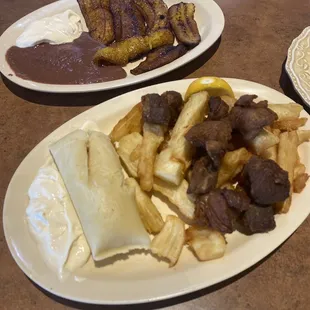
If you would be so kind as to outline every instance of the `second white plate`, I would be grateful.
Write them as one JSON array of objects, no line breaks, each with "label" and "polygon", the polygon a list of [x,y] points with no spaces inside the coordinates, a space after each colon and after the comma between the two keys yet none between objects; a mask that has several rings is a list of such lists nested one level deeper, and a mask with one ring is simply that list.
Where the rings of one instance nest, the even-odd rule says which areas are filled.
[{"label": "second white plate", "polygon": [[[82,15],[76,0],[61,0],[41,8],[26,16],[16,22],[5,31],[0,38],[0,70],[4,76],[13,82],[23,87],[38,91],[60,93],[74,93],[99,91],[118,88],[143,82],[160,76],[178,68],[196,58],[211,47],[220,36],[223,30],[225,21],[223,13],[219,6],[212,0],[192,0],[196,7],[195,17],[202,39],[200,44],[183,56],[169,64],[162,67],[137,76],[130,74],[130,70],[138,65],[139,62],[131,63],[126,66],[127,77],[123,79],[101,83],[74,85],[64,85],[39,83],[23,79],[15,76],[7,62],[5,56],[8,49],[15,44],[17,38],[28,24],[36,20],[62,12],[68,9],[70,9],[82,16]],[[169,7],[174,4],[182,0],[164,0]],[[86,27],[84,22],[84,29]]]},{"label": "second white plate", "polygon": [[[228,247],[224,258],[208,262],[199,262],[189,250],[184,247],[180,260],[175,267],[171,268],[164,262],[160,263],[149,255],[134,255],[129,258],[101,268],[85,270],[84,278],[77,278],[75,273],[63,282],[59,281],[57,275],[47,267],[36,245],[29,232],[25,217],[25,210],[28,204],[27,191],[38,170],[42,166],[49,155],[48,148],[49,144],[81,126],[87,121],[95,121],[103,132],[109,133],[118,120],[122,117],[147,93],[162,93],[168,90],[175,90],[183,94],[192,80],[181,80],[152,86],[134,91],[115,98],[90,109],[67,122],[52,133],[36,146],[23,161],[16,171],[8,188],[4,203],[3,216],[5,237],[12,255],[19,266],[30,279],[48,291],[65,298],[85,302],[99,304],[129,304],[156,301],[186,294],[210,286],[233,276],[252,266],[275,249],[291,235],[307,217],[310,211],[310,182],[301,194],[294,194],[292,206],[288,214],[276,216],[277,228],[269,233],[246,236],[236,232],[227,236]],[[274,90],[262,85],[247,81],[232,79],[226,79],[233,89],[237,97],[243,94],[257,94],[260,99],[266,99],[273,103],[287,103],[291,101],[288,97]],[[309,174],[310,168],[310,148],[309,144],[303,144],[298,151]],[[167,205],[156,197],[154,201],[164,215],[172,212]],[[309,117],[304,111],[302,116]],[[310,123],[305,128],[310,128]]]}]

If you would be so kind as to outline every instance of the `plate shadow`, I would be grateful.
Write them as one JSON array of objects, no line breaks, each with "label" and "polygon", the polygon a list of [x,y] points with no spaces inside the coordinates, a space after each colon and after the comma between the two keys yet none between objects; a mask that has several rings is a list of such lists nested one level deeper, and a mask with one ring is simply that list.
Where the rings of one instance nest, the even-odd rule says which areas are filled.
[{"label": "plate shadow", "polygon": [[187,302],[204,296],[210,294],[227,286],[237,281],[243,277],[249,274],[265,262],[275,254],[291,237],[290,237],[270,254],[256,264],[235,276],[228,279],[212,286],[202,289],[198,291],[181,296],[161,301],[147,303],[128,305],[97,305],[77,302],[65,299],[57,296],[45,290],[33,282],[28,278],[31,283],[44,294],[55,301],[65,306],[70,307],[75,309],[88,310],[152,310],[164,308]]},{"label": "plate shadow", "polygon": [[87,93],[65,94],[47,93],[30,90],[20,86],[12,82],[3,75],[1,73],[2,80],[8,89],[17,96],[27,101],[43,105],[62,106],[90,106],[95,105],[127,92],[140,88],[170,81],[182,79],[186,77],[204,65],[215,54],[219,47],[221,42],[221,36],[210,48],[198,57],[187,64],[173,71],[156,78],[150,80],[146,82],[117,89]]}]

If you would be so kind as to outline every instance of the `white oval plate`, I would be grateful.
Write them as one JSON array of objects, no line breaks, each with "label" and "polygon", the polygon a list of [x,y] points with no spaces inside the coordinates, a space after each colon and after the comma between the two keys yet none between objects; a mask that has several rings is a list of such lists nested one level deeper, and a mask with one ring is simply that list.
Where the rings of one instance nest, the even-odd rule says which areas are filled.
[{"label": "white oval plate", "polygon": [[288,51],[287,59],[285,67],[288,74],[292,82],[295,89],[306,104],[310,107],[310,27],[306,27],[303,31],[298,37],[294,39]]},{"label": "white oval plate", "polygon": [[[226,254],[223,258],[208,262],[198,262],[188,249],[184,247],[180,260],[174,268],[168,268],[167,263],[159,262],[149,255],[135,255],[124,261],[117,261],[112,265],[108,265],[88,275],[81,283],[72,275],[62,283],[58,280],[57,275],[46,266],[34,242],[29,233],[25,217],[25,209],[28,202],[27,191],[39,168],[45,161],[48,154],[48,145],[73,130],[81,127],[87,120],[95,121],[105,133],[109,133],[115,123],[135,104],[140,100],[141,96],[150,93],[161,93],[168,90],[175,90],[184,94],[191,80],[180,80],[148,87],[131,92],[115,98],[90,109],[67,122],[52,133],[41,142],[31,151],[18,168],[12,178],[5,197],[3,216],[6,240],[13,257],[19,266],[30,279],[48,291],[65,298],[84,302],[100,304],[130,304],[162,300],[195,291],[212,285],[235,275],[255,264],[275,249],[291,235],[306,218],[310,211],[310,199],[309,182],[302,194],[294,194],[292,207],[288,214],[276,216],[277,229],[267,234],[257,234],[249,237],[236,232],[227,236],[228,245]],[[262,99],[266,99],[275,103],[287,103],[291,100],[281,93],[262,85],[246,81],[234,79],[227,79],[238,97],[242,94],[256,94]],[[300,153],[302,161],[310,172],[310,146],[303,144],[300,149]],[[164,203],[155,197],[154,201],[162,213],[172,213]]]},{"label": "white oval plate", "polygon": [[[100,91],[122,87],[143,82],[158,77],[175,69],[191,61],[196,58],[211,47],[220,36],[223,30],[225,21],[223,13],[219,6],[212,0],[191,0],[196,6],[195,19],[196,19],[202,40],[200,44],[183,56],[169,64],[162,67],[137,76],[131,75],[130,70],[137,66],[139,62],[131,63],[124,68],[127,73],[127,77],[123,79],[108,82],[100,83],[73,85],[45,84],[22,79],[16,76],[8,64],[5,57],[7,50],[14,45],[18,36],[22,33],[24,28],[30,23],[36,20],[62,12],[68,9],[71,9],[82,16],[82,15],[76,0],[61,0],[41,8],[26,16],[13,24],[4,32],[0,38],[0,70],[4,76],[13,82],[28,89],[45,92],[66,93],[72,93]],[[180,0],[164,0],[169,7],[174,4],[180,2]],[[83,18],[83,28],[87,29],[85,23]]]}]

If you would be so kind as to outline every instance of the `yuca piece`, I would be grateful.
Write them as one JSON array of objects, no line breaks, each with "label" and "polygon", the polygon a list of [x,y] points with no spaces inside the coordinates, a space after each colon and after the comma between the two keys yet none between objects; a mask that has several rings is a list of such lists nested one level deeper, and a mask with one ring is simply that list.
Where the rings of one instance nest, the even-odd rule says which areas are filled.
[{"label": "yuca piece", "polygon": [[165,223],[163,228],[159,234],[155,236],[151,243],[151,249],[152,253],[164,258],[168,259],[170,263],[169,266],[172,267],[176,264],[181,254],[185,240],[185,226],[183,222],[177,217],[172,215],[168,215]]},{"label": "yuca piece", "polygon": [[155,178],[153,185],[153,189],[168,198],[169,201],[176,206],[181,214],[186,218],[190,220],[194,219],[195,206],[193,202],[189,198],[188,194],[187,196],[188,183],[184,178],[180,185],[176,186],[165,182],[159,179]]},{"label": "yuca piece", "polygon": [[127,184],[135,189],[135,195],[139,213],[142,221],[146,230],[151,234],[156,234],[160,232],[164,226],[164,222],[161,215],[153,203],[151,199],[146,193],[142,191],[139,185],[136,180],[132,178],[125,179],[126,184]]},{"label": "yuca piece", "polygon": [[253,140],[251,140],[248,144],[251,149],[255,154],[260,155],[267,149],[279,143],[279,138],[272,132],[264,128],[263,129]]},{"label": "yuca piece", "polygon": [[118,141],[123,137],[133,132],[143,133],[142,132],[142,105],[143,104],[139,103],[132,108],[114,127],[111,133],[110,134],[111,141],[114,142]]},{"label": "yuca piece", "polygon": [[150,240],[138,213],[134,190],[124,184],[124,178],[121,164],[117,154],[108,136],[102,133],[94,131],[88,133],[82,130],[75,130],[49,147],[51,153],[64,182],[79,218],[93,257],[96,261],[122,253],[126,253],[133,249],[149,247]]},{"label": "yuca piece", "polygon": [[276,209],[281,213],[287,213],[289,210],[291,204],[293,188],[294,174],[294,169],[298,159],[298,154],[297,150],[298,144],[298,136],[295,130],[291,132],[284,132],[279,135],[280,140],[278,148],[278,157],[277,162],[280,167],[288,172],[289,180],[291,185],[290,192],[290,196],[283,202],[277,204]]},{"label": "yuca piece", "polygon": [[273,128],[278,129],[282,131],[292,131],[296,130],[300,127],[304,126],[306,123],[308,119],[306,118],[300,118],[296,117],[298,118],[289,118],[281,120],[275,121],[272,126]]},{"label": "yuca piece", "polygon": [[268,104],[268,108],[272,110],[278,115],[278,121],[290,118],[298,118],[303,108],[302,106],[296,103],[290,103],[288,104]]},{"label": "yuca piece", "polygon": [[[276,162],[277,162],[278,144],[278,143],[274,145],[262,151],[263,152],[259,155],[262,157],[266,159],[270,159]],[[272,131],[273,135],[277,136],[278,137],[280,133],[280,130],[276,129],[273,129]],[[279,138],[278,141],[279,143]]]},{"label": "yuca piece", "polygon": [[217,187],[219,188],[220,187],[224,184],[230,181],[238,175],[242,170],[244,166],[248,161],[250,159],[251,155],[247,150],[246,148],[241,148],[234,151],[226,153],[223,159],[219,170],[218,177]]},{"label": "yuca piece", "polygon": [[189,142],[185,138],[184,136],[191,127],[203,121],[207,107],[209,96],[206,91],[202,91],[191,96],[185,104],[173,129],[171,133],[171,137],[165,149],[157,156],[155,164],[155,176],[171,184],[179,185],[184,178],[184,174],[189,166],[191,161],[192,152],[193,150]]},{"label": "yuca piece", "polygon": [[137,171],[139,162],[139,157],[133,158],[132,154],[136,151],[137,147],[137,146],[142,144],[143,138],[140,133],[136,132],[134,132],[130,134],[123,137],[119,140],[119,144],[116,150],[120,157],[124,165],[125,169],[130,176],[136,178],[138,177]]},{"label": "yuca piece", "polygon": [[200,261],[206,261],[216,259],[223,257],[226,249],[226,241],[223,235],[219,232],[209,228],[191,227],[186,230],[186,239],[187,243],[193,251],[194,253]]},{"label": "yuca piece", "polygon": [[305,142],[309,142],[310,138],[310,130],[297,130],[298,140],[298,145],[299,145]]},{"label": "yuca piece", "polygon": [[166,127],[161,125],[146,123],[144,123],[143,130],[143,140],[140,152],[140,156],[138,168],[138,175],[140,179],[140,185],[143,190],[147,191],[151,191],[153,187],[154,164],[158,149],[160,145],[164,140],[165,130]]}]

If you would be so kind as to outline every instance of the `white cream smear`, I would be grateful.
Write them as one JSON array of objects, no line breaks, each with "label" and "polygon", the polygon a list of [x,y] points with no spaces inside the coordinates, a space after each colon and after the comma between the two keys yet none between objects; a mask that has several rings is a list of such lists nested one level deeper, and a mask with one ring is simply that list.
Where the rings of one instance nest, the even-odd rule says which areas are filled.
[{"label": "white cream smear", "polygon": [[41,19],[42,20],[35,21],[28,25],[22,34],[17,38],[16,42],[16,46],[22,48],[34,46],[41,43],[45,42],[53,45],[58,44],[68,43],[73,41],[79,37],[83,32],[81,20],[80,16],[71,10],[66,10],[65,12]]},{"label": "white cream smear", "polygon": [[60,279],[64,279],[67,274],[85,265],[90,257],[90,250],[82,229],[80,222],[60,174],[51,157],[49,158],[45,165],[40,168],[28,191],[29,200],[29,204],[26,210],[26,217],[31,231],[46,262],[57,274]]}]

